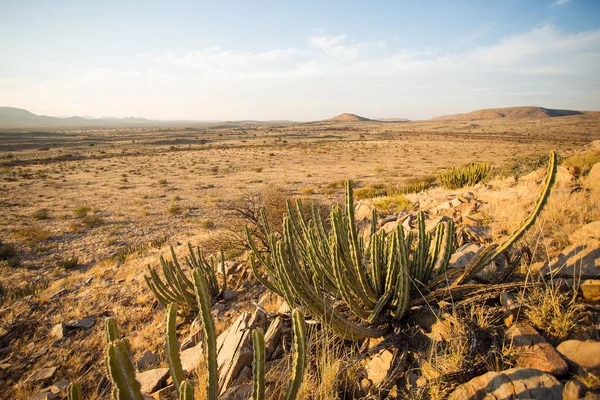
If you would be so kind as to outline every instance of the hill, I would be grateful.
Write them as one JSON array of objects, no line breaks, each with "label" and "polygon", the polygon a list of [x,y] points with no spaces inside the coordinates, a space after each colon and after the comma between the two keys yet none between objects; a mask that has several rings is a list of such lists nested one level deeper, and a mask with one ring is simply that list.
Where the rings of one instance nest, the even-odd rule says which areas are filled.
[{"label": "hill", "polygon": [[328,120],[328,121],[341,122],[359,122],[374,121],[371,119],[359,116],[355,114],[349,113],[344,113],[339,115]]},{"label": "hill", "polygon": [[501,118],[512,119],[539,119],[555,117],[559,117],[584,114],[580,111],[568,110],[549,109],[541,107],[531,106],[523,106],[519,107],[496,108],[490,109],[482,109],[467,113],[439,116],[432,119],[437,121],[452,120],[458,120],[458,121]]},{"label": "hill", "polygon": [[153,124],[157,122],[141,118],[136,117],[116,118],[107,118],[95,119],[76,116],[63,118],[53,117],[42,115],[37,115],[24,109],[9,107],[0,107],[0,129],[29,128],[62,128],[85,127],[110,127]]},{"label": "hill", "polygon": [[408,122],[412,121],[410,119],[402,118],[377,118],[374,120],[384,122]]}]

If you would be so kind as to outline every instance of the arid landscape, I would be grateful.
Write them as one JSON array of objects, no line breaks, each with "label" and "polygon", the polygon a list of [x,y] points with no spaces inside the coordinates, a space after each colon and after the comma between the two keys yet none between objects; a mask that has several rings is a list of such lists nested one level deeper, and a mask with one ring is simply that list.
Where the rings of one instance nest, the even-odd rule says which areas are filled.
[{"label": "arid landscape", "polygon": [[[342,340],[323,326],[324,321],[304,307],[308,324],[308,364],[298,398],[317,399],[358,398],[469,398],[480,389],[470,379],[516,368],[520,378],[497,375],[518,387],[517,380],[529,379],[522,389],[539,399],[573,390],[598,397],[598,358],[579,361],[578,371],[558,345],[569,339],[581,341],[599,356],[600,310],[598,306],[600,191],[600,113],[519,107],[415,121],[399,118],[380,121],[348,114],[317,122],[274,121],[195,122],[85,123],[83,127],[9,125],[0,130],[0,271],[0,398],[63,399],[70,383],[79,382],[86,399],[108,398],[112,388],[103,357],[106,339],[104,319],[113,318],[127,339],[143,392],[157,399],[177,398],[165,355],[164,335],[166,310],[144,281],[147,266],[159,267],[161,255],[170,260],[170,244],[182,263],[189,243],[218,258],[222,249],[227,271],[227,291],[216,296],[212,311],[222,349],[219,355],[219,389],[222,399],[247,399],[252,393],[252,345],[246,330],[235,332],[239,323],[264,329],[267,343],[267,398],[280,398],[286,388],[293,352],[289,304],[261,284],[250,268],[250,250],[242,228],[260,226],[258,212],[264,206],[276,231],[280,232],[285,198],[300,199],[326,211],[334,204],[344,204],[345,180],[353,180],[359,229],[364,229],[373,207],[380,213],[376,229],[416,231],[418,211],[424,211],[425,227],[431,233],[438,224],[455,221],[450,268],[460,269],[486,246],[505,241],[529,213],[542,187],[551,149],[558,153],[558,172],[548,202],[532,227],[513,246],[504,265],[497,257],[472,283],[493,285],[492,295],[477,302],[438,299],[418,306],[418,298],[384,341]],[[196,398],[204,398],[207,377],[200,317],[182,312],[176,323],[185,372],[195,384]],[[452,168],[485,161],[490,171],[480,183],[455,189],[445,188],[440,173]],[[555,281],[545,278],[548,268],[567,267]],[[524,371],[536,371],[524,379]]]}]

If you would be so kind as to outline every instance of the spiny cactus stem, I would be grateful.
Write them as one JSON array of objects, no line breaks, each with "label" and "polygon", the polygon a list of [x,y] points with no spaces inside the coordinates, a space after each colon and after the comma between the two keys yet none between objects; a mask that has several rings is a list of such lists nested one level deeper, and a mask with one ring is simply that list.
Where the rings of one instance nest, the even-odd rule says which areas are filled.
[{"label": "spiny cactus stem", "polygon": [[265,348],[264,335],[262,331],[258,329],[254,329],[252,333],[253,337],[254,365],[253,363],[253,391],[252,400],[265,400]]},{"label": "spiny cactus stem", "polygon": [[292,400],[296,399],[299,390],[302,383],[306,361],[306,340],[304,314],[300,310],[294,309],[292,314],[293,316],[294,344],[294,359],[292,377],[284,398],[286,400]]}]

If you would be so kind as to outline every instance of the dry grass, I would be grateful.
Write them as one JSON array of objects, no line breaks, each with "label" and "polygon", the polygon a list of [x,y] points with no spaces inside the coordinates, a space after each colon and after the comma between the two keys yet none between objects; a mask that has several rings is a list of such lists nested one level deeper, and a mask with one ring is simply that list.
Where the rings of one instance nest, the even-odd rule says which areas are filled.
[{"label": "dry grass", "polygon": [[568,168],[578,169],[582,174],[587,174],[593,165],[600,162],[600,149],[596,150],[590,150],[570,157],[564,160],[563,165]]},{"label": "dry grass", "polygon": [[412,207],[412,203],[408,199],[402,195],[396,195],[392,196],[374,199],[371,204],[377,211],[379,215],[384,216],[393,214],[398,212],[402,210],[408,210]]}]

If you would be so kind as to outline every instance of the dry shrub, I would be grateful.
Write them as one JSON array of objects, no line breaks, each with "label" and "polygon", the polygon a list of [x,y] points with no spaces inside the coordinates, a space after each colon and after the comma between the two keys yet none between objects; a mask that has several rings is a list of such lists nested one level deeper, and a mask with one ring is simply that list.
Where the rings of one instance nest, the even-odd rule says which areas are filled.
[{"label": "dry shrub", "polygon": [[412,204],[407,198],[400,194],[397,195],[376,199],[371,202],[371,205],[373,205],[379,214],[384,216],[396,213],[402,210],[407,210],[411,208]]},{"label": "dry shrub", "polygon": [[593,165],[600,162],[600,149],[596,149],[594,150],[590,150],[570,157],[564,160],[563,165],[568,168],[579,169],[584,175],[591,169]]},{"label": "dry shrub", "polygon": [[37,228],[33,226],[26,226],[17,229],[13,231],[13,235],[15,239],[21,241],[27,245],[31,246],[48,239],[51,237],[51,233],[46,230],[41,228]]}]

